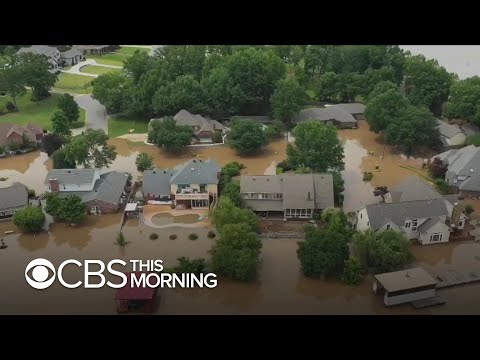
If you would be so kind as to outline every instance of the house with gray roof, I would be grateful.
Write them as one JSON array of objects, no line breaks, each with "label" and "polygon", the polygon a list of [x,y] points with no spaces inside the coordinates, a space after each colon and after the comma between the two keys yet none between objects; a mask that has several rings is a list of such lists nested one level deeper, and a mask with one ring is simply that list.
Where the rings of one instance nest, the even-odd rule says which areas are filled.
[{"label": "house with gray roof", "polygon": [[364,114],[366,109],[366,105],[359,103],[342,103],[334,105],[341,108],[352,115],[356,120],[361,120],[365,119]]},{"label": "house with gray roof", "polygon": [[56,169],[48,172],[45,181],[49,192],[54,192],[58,193],[60,197],[66,197],[71,195],[75,195],[80,197],[86,206],[88,212],[95,213],[113,213],[118,211],[126,196],[125,188],[127,187],[128,178],[128,174],[114,171],[108,172],[101,175],[99,170],[95,169]]},{"label": "house with gray roof", "polygon": [[448,209],[443,198],[385,203],[381,203],[368,205],[358,210],[356,216],[356,229],[360,231],[371,230],[375,232],[380,231],[391,230],[399,232],[403,234],[409,239],[414,239],[424,245],[426,244],[443,243],[448,242],[451,230]]},{"label": "house with gray roof", "polygon": [[306,121],[319,121],[325,123],[329,123],[334,125],[339,128],[357,128],[357,121],[353,115],[342,107],[338,105],[332,105],[330,106],[314,108],[309,108],[301,110],[293,119],[293,123],[298,123]]},{"label": "house with gray roof", "polygon": [[448,149],[452,147],[456,147],[463,146],[466,140],[466,134],[462,131],[458,125],[453,125],[439,119],[436,119],[438,125],[438,129],[440,134],[440,139],[444,147]]},{"label": "house with gray roof", "polygon": [[170,203],[174,204],[177,209],[207,209],[216,203],[218,196],[218,185],[221,168],[216,162],[210,159],[205,160],[197,159],[193,159],[183,164],[179,165],[172,169],[157,169],[145,171],[142,186],[145,201],[150,204],[157,204]]},{"label": "house with gray roof", "polygon": [[42,55],[47,57],[49,62],[51,65],[50,72],[55,73],[59,71],[59,67],[61,56],[60,51],[55,47],[44,45],[31,45],[33,46],[20,48],[17,52],[18,56],[19,55],[27,53],[31,53],[37,55]]},{"label": "house with gray roof", "polygon": [[80,61],[84,59],[83,53],[79,50],[77,48],[73,48],[71,49],[60,53],[60,60],[63,64],[61,65],[72,66],[78,64]]},{"label": "house with gray roof", "polygon": [[316,211],[334,207],[333,182],[332,174],[283,174],[281,175],[242,175],[240,182],[240,193],[245,202],[246,206],[256,212],[261,214],[266,217],[271,216],[281,216],[286,219],[295,218],[310,219]]},{"label": "house with gray roof", "polygon": [[22,209],[28,205],[28,194],[27,190],[25,186],[19,183],[14,183],[12,186],[4,188],[0,188],[0,219],[11,218],[15,213],[15,212]]},{"label": "house with gray roof", "polygon": [[460,196],[480,196],[480,148],[476,147],[473,144],[459,149],[452,149],[435,156],[431,160],[438,158],[445,162],[448,167],[445,177],[446,182],[452,187],[457,190]]}]

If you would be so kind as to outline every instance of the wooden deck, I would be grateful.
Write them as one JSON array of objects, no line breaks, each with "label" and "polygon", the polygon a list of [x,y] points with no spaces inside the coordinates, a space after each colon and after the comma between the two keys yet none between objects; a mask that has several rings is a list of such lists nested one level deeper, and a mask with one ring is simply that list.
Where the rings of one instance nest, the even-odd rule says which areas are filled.
[{"label": "wooden deck", "polygon": [[419,300],[418,300],[411,302],[411,305],[416,309],[421,309],[430,307],[435,306],[442,305],[446,304],[446,300],[437,295],[435,296],[430,298]]},{"label": "wooden deck", "polygon": [[465,274],[459,272],[455,270],[450,270],[436,276],[436,277],[439,282],[437,284],[437,289],[441,289],[464,285],[469,284],[480,282],[480,272],[472,272]]}]

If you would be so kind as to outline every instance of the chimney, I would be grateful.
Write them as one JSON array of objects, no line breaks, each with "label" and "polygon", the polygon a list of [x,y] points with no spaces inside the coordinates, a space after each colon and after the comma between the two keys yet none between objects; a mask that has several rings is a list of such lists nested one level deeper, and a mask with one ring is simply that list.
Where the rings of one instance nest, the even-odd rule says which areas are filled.
[{"label": "chimney", "polygon": [[51,191],[54,192],[59,192],[59,183],[58,179],[49,179],[49,183]]}]

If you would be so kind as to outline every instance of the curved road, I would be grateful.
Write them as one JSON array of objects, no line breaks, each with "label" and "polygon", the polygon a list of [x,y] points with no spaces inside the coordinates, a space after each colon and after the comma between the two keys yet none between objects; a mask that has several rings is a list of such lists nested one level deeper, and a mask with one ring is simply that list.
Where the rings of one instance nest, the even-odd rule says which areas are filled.
[{"label": "curved road", "polygon": [[91,95],[87,94],[83,94],[81,95],[76,95],[75,100],[80,107],[86,111],[86,124],[85,128],[76,129],[79,133],[86,129],[92,128],[93,129],[102,129],[108,135],[108,127],[107,112],[105,106],[101,104],[98,100],[93,99]]}]

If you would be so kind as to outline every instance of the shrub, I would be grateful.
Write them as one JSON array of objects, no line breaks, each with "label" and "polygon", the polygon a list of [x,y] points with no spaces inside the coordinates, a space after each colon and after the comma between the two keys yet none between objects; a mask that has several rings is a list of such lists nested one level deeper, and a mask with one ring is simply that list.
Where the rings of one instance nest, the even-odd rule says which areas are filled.
[{"label": "shrub", "polygon": [[210,238],[215,238],[216,235],[214,231],[210,230],[207,235],[209,239]]},{"label": "shrub", "polygon": [[81,121],[75,121],[71,123],[70,123],[69,127],[72,129],[82,128],[85,124],[85,122]]},{"label": "shrub", "polygon": [[35,198],[35,190],[31,189],[29,189],[27,190],[28,196],[29,199]]},{"label": "shrub", "polygon": [[170,240],[174,240],[177,239],[177,235],[175,234],[171,234],[169,237]]},{"label": "shrub", "polygon": [[7,111],[12,112],[18,111],[17,110],[17,109],[15,105],[10,101],[8,101],[5,106],[7,110]]},{"label": "shrub", "polygon": [[449,192],[449,186],[447,182],[445,180],[441,179],[437,179],[435,180],[435,184],[437,187],[438,191],[442,194],[448,194]]},{"label": "shrub", "polygon": [[4,108],[0,108],[0,116],[6,114],[7,113],[5,109]]},{"label": "shrub", "polygon": [[223,141],[222,135],[221,132],[216,131],[213,135],[213,139],[212,139],[214,143],[222,143]]},{"label": "shrub", "polygon": [[188,234],[190,235],[188,236],[190,240],[196,240],[198,239],[198,235],[195,233],[190,233],[192,234]]},{"label": "shrub", "polygon": [[470,145],[472,144],[478,147],[479,145],[480,147],[480,134],[477,134],[467,137],[466,141],[466,145]]},{"label": "shrub", "polygon": [[149,236],[150,240],[154,240],[158,239],[158,234],[154,233],[151,233]]},{"label": "shrub", "polygon": [[285,160],[281,161],[281,162],[277,164],[277,168],[282,168],[284,172],[286,172],[292,170],[292,168],[289,164],[287,160]]},{"label": "shrub", "polygon": [[276,175],[280,175],[283,174],[284,170],[283,168],[279,167],[277,167],[276,170]]},{"label": "shrub", "polygon": [[363,177],[363,181],[371,181],[373,177],[373,173],[369,172],[364,172]]},{"label": "shrub", "polygon": [[464,209],[464,212],[468,215],[472,214],[475,210],[473,206],[471,204],[467,204]]}]

